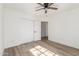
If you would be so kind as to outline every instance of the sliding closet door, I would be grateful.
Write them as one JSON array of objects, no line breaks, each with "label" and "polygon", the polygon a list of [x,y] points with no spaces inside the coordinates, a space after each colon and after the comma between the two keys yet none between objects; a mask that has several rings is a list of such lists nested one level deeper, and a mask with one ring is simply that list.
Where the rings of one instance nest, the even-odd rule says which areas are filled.
[{"label": "sliding closet door", "polygon": [[26,20],[28,19],[24,20],[20,20],[18,23],[17,30],[18,28],[17,33],[18,38],[16,38],[21,40],[19,42],[23,43],[27,43],[33,41],[33,21],[31,20]]},{"label": "sliding closet door", "polygon": [[[33,21],[28,19],[14,18],[10,19],[6,19],[5,22],[5,48],[16,46],[22,44],[27,43],[33,41]],[[9,18],[10,18],[10,17],[9,16]]]}]

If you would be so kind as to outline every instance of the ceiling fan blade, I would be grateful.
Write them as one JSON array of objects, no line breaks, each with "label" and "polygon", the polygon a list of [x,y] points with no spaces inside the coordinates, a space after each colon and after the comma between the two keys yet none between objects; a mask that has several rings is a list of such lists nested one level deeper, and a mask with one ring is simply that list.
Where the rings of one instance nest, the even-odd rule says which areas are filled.
[{"label": "ceiling fan blade", "polygon": [[53,7],[48,7],[48,9],[58,10],[57,9],[59,8]]},{"label": "ceiling fan blade", "polygon": [[36,3],[42,6],[45,6],[41,3]]},{"label": "ceiling fan blade", "polygon": [[50,6],[55,3],[49,3],[48,6]]},{"label": "ceiling fan blade", "polygon": [[35,11],[38,11],[43,9],[45,8],[41,8],[37,10]]},{"label": "ceiling fan blade", "polygon": [[35,8],[39,8],[43,6],[38,6]]}]

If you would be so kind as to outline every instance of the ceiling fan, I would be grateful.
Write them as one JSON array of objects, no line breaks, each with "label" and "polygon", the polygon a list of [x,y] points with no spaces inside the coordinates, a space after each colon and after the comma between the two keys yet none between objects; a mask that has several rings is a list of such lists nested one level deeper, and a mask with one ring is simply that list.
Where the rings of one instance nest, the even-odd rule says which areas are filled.
[{"label": "ceiling fan", "polygon": [[48,9],[54,10],[57,10],[59,8],[53,7],[50,6],[54,4],[55,3],[36,3],[39,4],[42,8],[35,10],[38,11],[44,9],[46,14],[47,12]]}]

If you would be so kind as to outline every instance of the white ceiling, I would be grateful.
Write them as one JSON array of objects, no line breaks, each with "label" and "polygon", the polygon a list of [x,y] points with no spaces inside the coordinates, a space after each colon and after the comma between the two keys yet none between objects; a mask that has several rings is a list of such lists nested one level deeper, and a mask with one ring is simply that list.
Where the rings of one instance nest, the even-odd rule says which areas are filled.
[{"label": "white ceiling", "polygon": [[[29,11],[35,9],[36,9],[37,5],[38,7],[39,5],[35,3],[8,3],[5,5],[13,8],[24,10],[23,11],[27,12],[28,9]],[[58,10],[65,10],[75,8],[79,8],[79,3],[55,3],[55,4],[58,8]]]},{"label": "white ceiling", "polygon": [[[33,14],[33,15],[40,15],[40,16],[37,16],[41,18],[42,16],[44,16],[44,10],[38,11],[39,12],[35,11],[37,8],[36,7],[38,7],[39,5],[35,3],[6,3],[5,6],[10,8],[14,8],[14,9],[20,10],[28,14]],[[55,12],[62,12],[62,11],[71,10],[76,8],[79,8],[79,3],[55,3],[56,7],[58,7],[58,10],[48,10],[48,14],[49,14],[51,15],[54,14]],[[41,16],[41,17],[40,16]]]}]

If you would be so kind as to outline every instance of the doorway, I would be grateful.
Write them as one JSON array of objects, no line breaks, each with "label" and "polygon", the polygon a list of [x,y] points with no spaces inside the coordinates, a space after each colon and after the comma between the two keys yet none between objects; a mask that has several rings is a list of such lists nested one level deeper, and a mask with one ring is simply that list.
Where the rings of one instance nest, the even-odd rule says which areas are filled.
[{"label": "doorway", "polygon": [[48,22],[41,22],[41,40],[48,40]]}]

